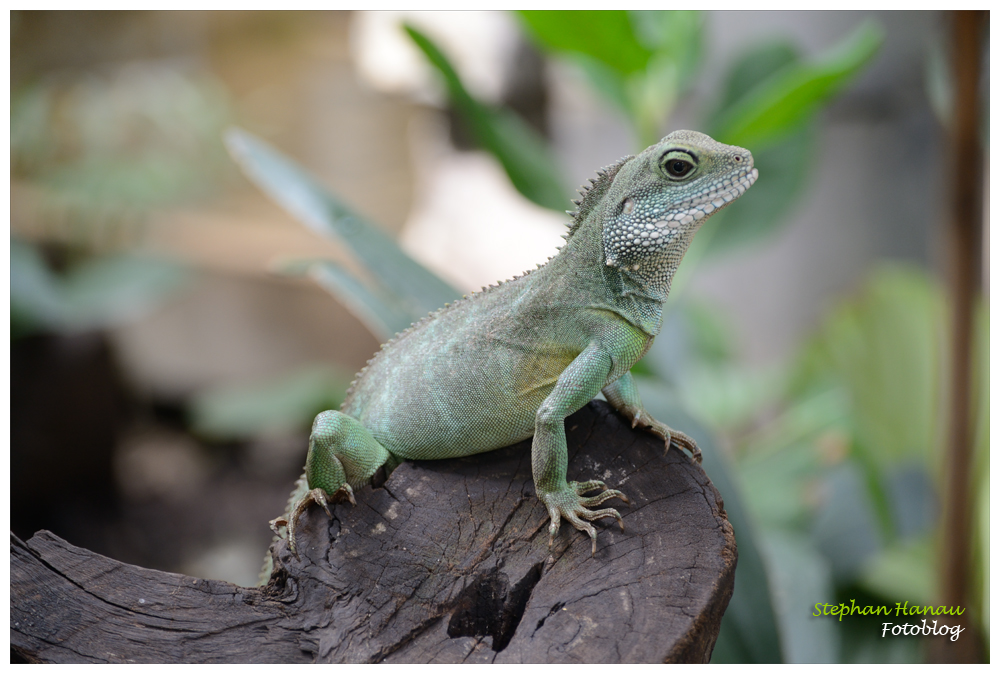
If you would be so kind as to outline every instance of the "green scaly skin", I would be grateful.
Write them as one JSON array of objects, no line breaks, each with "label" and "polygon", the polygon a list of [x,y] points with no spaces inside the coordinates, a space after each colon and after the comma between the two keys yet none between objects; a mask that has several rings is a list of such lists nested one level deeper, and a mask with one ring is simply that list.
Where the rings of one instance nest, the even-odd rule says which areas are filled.
[{"label": "green scaly skin", "polygon": [[325,507],[332,496],[354,500],[352,489],[367,483],[383,465],[387,474],[404,459],[440,459],[472,455],[516,443],[532,436],[532,468],[536,492],[549,511],[550,546],[563,518],[589,535],[595,552],[597,532],[589,521],[610,517],[624,524],[614,508],[594,509],[613,497],[629,503],[624,494],[597,481],[568,482],[564,420],[601,392],[619,412],[670,444],[687,449],[700,462],[700,452],[693,440],[656,420],[643,408],[629,370],[648,350],[662,325],[662,310],[673,276],[697,229],[710,214],[739,197],[758,177],[749,151],[721,144],[698,132],[676,131],[641,153],[606,168],[584,193],[564,245],[554,257],[534,271],[448,305],[389,341],[357,376],[340,410],[321,413],[313,424],[304,476],[291,496],[287,516],[272,521],[272,528],[287,526],[291,551],[295,552],[295,522],[312,502]]}]

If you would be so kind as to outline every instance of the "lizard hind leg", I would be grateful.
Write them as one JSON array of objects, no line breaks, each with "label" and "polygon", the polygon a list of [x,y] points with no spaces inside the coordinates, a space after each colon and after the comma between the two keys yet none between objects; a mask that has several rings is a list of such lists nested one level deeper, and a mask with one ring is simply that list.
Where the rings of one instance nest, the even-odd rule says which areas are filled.
[{"label": "lizard hind leg", "polygon": [[389,462],[392,468],[396,463],[388,452],[359,421],[338,411],[326,411],[318,415],[313,423],[305,469],[306,487],[289,510],[287,518],[278,518],[272,522],[272,529],[282,526],[287,526],[290,550],[296,554],[295,532],[298,518],[314,503],[319,505],[332,517],[328,504],[329,500],[344,498],[355,504],[353,489],[368,483],[379,468]]},{"label": "lizard hind leg", "polygon": [[320,488],[332,495],[346,485],[357,487],[367,484],[378,469],[390,459],[390,454],[359,421],[338,411],[324,411],[316,417],[313,424],[306,463],[306,474],[310,489]]},{"label": "lizard hind leg", "polygon": [[627,418],[631,421],[633,428],[640,426],[645,428],[651,433],[664,440],[668,451],[672,445],[682,450],[686,449],[690,452],[692,460],[700,464],[702,460],[702,452],[694,440],[687,435],[671,428],[664,423],[659,421],[646,411],[640,399],[637,388],[630,372],[626,374],[613,383],[605,387],[602,391],[608,402]]}]

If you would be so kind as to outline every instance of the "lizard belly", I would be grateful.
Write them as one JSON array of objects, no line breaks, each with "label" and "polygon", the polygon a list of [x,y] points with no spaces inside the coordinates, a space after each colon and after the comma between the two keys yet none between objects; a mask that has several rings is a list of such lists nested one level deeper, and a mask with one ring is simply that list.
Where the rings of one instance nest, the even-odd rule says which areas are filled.
[{"label": "lizard belly", "polygon": [[[518,442],[534,435],[536,410],[553,389],[560,374],[579,352],[562,346],[521,348],[517,342],[496,338],[465,338],[459,335],[450,340],[447,348],[406,358],[389,357],[365,374],[364,381],[342,411],[359,420],[387,450],[398,457],[410,459],[449,458],[485,452]],[[465,363],[464,367],[455,366],[456,362]]]}]

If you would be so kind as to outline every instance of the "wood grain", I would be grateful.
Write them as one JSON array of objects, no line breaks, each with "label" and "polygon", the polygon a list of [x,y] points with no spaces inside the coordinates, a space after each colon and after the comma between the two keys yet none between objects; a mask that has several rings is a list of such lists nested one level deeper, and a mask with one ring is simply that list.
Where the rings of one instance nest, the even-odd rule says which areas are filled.
[{"label": "wood grain", "polygon": [[676,449],[665,454],[660,440],[632,428],[604,402],[594,401],[567,420],[571,479],[600,479],[630,496],[634,506],[622,506],[625,533],[610,519],[599,523],[598,552],[592,557],[589,538],[564,524],[551,550],[548,546],[547,515],[535,495],[530,469],[530,441],[490,453],[448,461],[408,462],[399,467],[382,487],[357,490],[358,505],[336,504],[332,521],[318,508],[311,508],[301,521],[300,559],[291,555],[284,540],[272,546],[276,568],[266,588],[248,588],[130,566],[73,546],[44,531],[27,542],[11,539],[11,643],[13,652],[32,662],[466,662],[561,663],[708,662],[734,584],[736,543],[719,495],[702,470]]}]

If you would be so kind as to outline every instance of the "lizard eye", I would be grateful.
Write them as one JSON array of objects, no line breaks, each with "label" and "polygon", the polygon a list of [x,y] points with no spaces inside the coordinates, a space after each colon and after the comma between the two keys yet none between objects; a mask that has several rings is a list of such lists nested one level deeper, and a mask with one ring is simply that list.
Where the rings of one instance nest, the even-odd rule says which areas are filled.
[{"label": "lizard eye", "polygon": [[693,165],[691,163],[684,160],[674,159],[667,162],[667,170],[670,175],[674,177],[683,177],[689,173],[693,169]]},{"label": "lizard eye", "polygon": [[691,175],[696,170],[696,164],[689,153],[681,151],[673,151],[666,154],[661,161],[661,165],[668,176],[674,179],[682,179]]}]

